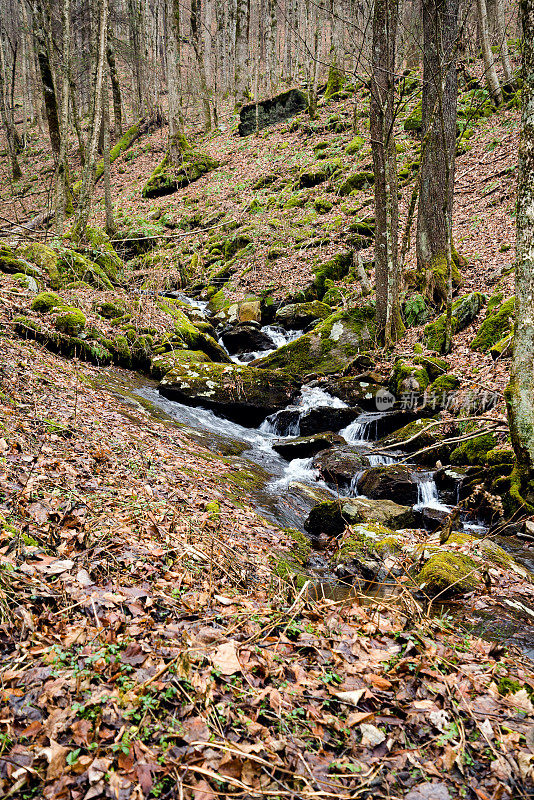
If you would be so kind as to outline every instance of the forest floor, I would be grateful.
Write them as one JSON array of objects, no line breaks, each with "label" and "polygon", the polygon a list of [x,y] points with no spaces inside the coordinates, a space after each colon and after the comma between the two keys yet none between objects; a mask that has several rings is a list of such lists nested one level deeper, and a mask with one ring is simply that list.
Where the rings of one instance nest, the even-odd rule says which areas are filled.
[{"label": "forest floor", "polygon": [[[243,479],[233,460],[212,454],[179,426],[127,404],[106,387],[125,371],[64,359],[13,335],[12,316],[27,306],[31,295],[5,278],[0,288],[1,382],[0,407],[0,617],[0,796],[20,798],[225,798],[401,798],[420,800],[532,798],[534,759],[534,672],[522,654],[461,632],[445,618],[430,618],[408,591],[394,600],[319,600],[280,581],[272,572],[270,555],[289,546],[287,534],[262,520],[236,491]],[[241,259],[230,290],[239,298],[269,288],[279,297],[309,281],[314,263],[342,250],[351,216],[370,206],[371,190],[345,200],[318,185],[310,196],[332,201],[332,210],[319,214],[307,208],[269,206],[272,191],[252,188],[265,173],[289,178],[317,162],[315,146],[326,139],[332,155],[345,165],[369,162],[368,147],[358,160],[344,152],[354,134],[291,132],[286,124],[241,141],[232,130],[198,143],[223,165],[186,189],[155,201],[141,200],[140,189],[164,153],[166,130],[151,135],[113,165],[114,202],[122,220],[159,233],[158,267],[147,268],[141,277],[163,282],[202,249],[221,218],[251,221],[250,205],[256,198],[260,210],[254,216],[254,250]],[[470,262],[462,292],[496,287],[493,276],[512,248],[517,112],[507,111],[479,121],[466,153],[457,160],[455,241]],[[455,337],[454,365],[461,377],[503,392],[509,365],[469,349],[476,324]],[[0,215],[10,221],[26,219],[41,203],[51,161],[38,142],[22,167],[39,177],[25,195],[14,201],[3,173]],[[321,120],[351,114],[351,99],[321,108]],[[313,249],[287,249],[303,230],[322,241]],[[408,352],[421,337],[421,328],[412,328],[396,350]],[[175,228],[186,215],[202,219],[201,231]],[[416,141],[400,133],[406,162],[416,150]],[[506,268],[497,285],[506,297],[514,291]],[[270,247],[283,251],[274,261],[267,257]],[[102,206],[97,204],[94,220],[102,220]]]}]

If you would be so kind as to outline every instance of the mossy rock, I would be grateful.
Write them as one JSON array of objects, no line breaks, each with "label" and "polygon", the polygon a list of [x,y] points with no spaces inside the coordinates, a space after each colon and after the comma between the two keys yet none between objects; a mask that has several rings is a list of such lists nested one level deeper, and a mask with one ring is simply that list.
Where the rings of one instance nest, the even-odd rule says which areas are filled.
[{"label": "mossy rock", "polygon": [[438,377],[430,386],[428,391],[431,396],[433,394],[438,395],[456,390],[460,387],[461,383],[460,379],[455,375],[449,373]]},{"label": "mossy rock", "polygon": [[353,264],[353,251],[342,251],[334,256],[329,260],[318,265],[313,268],[315,276],[313,281],[310,285],[304,292],[304,299],[309,300],[317,299],[321,300],[327,289],[326,281],[338,281],[347,276]]},{"label": "mossy rock", "polygon": [[287,406],[296,394],[299,385],[287,371],[271,369],[259,369],[250,365],[211,363],[213,364],[197,363],[189,365],[182,364],[177,366],[164,376],[159,387],[161,393],[168,397],[190,405],[199,405],[221,413],[243,425],[254,427],[267,416]]},{"label": "mossy rock", "polygon": [[252,244],[253,240],[248,234],[240,233],[226,240],[223,245],[223,249],[224,257],[227,261],[233,258],[242,250]]},{"label": "mossy rock", "polygon": [[170,299],[167,299],[159,303],[160,308],[172,317],[174,324],[174,334],[182,343],[184,349],[194,350],[201,350],[212,359],[217,362],[228,363],[232,360],[214,338],[198,329],[181,309],[179,304]]},{"label": "mossy rock", "polygon": [[[452,333],[455,334],[464,329],[473,322],[486,301],[485,295],[479,292],[474,292],[469,295],[460,298],[455,301],[452,306]],[[442,352],[445,344],[446,314],[444,313],[434,322],[427,325],[424,329],[425,344],[428,348],[437,352]]]},{"label": "mossy rock", "polygon": [[414,579],[420,589],[430,596],[440,595],[444,597],[464,594],[475,590],[479,584],[477,574],[478,570],[477,563],[469,556],[455,552],[443,551],[432,555]]},{"label": "mossy rock", "polygon": [[287,251],[282,247],[276,246],[272,246],[274,247],[270,247],[267,253],[267,261],[275,261],[278,259],[287,255]]},{"label": "mossy rock", "polygon": [[417,355],[413,359],[414,363],[423,366],[426,370],[432,382],[449,371],[449,365],[445,358]]},{"label": "mossy rock", "polygon": [[415,452],[424,448],[433,447],[429,452],[418,456],[418,462],[423,464],[434,465],[437,459],[448,460],[451,450],[451,446],[439,444],[446,438],[442,426],[431,425],[432,419],[417,419],[379,440],[379,446],[394,446],[407,452]]},{"label": "mossy rock", "polygon": [[343,532],[347,524],[342,514],[340,501],[326,501],[317,504],[313,507],[305,521],[304,526],[305,530],[312,536],[318,536],[321,534],[325,534],[329,536],[335,536]]},{"label": "mossy rock", "polygon": [[393,393],[398,397],[404,394],[414,392],[421,395],[429,385],[430,381],[427,371],[423,365],[406,361],[399,357],[394,364],[392,377],[390,383]]},{"label": "mossy rock", "polygon": [[270,557],[272,572],[279,578],[285,581],[291,582],[297,590],[302,588],[308,579],[309,581],[312,576],[305,570],[312,552],[311,542],[306,535],[295,529],[286,529],[285,532],[293,542],[290,551],[280,552],[276,552]]},{"label": "mossy rock", "polygon": [[42,292],[34,298],[31,304],[31,310],[41,313],[48,313],[53,309],[62,307],[66,305],[64,300],[60,296],[53,292]]},{"label": "mossy rock", "polygon": [[183,350],[175,350],[175,351],[154,357],[151,362],[150,371],[151,376],[158,380],[162,379],[166,374],[172,370],[185,364],[191,364],[212,363],[210,359],[203,351]]},{"label": "mossy rock", "polygon": [[124,268],[124,262],[117,253],[108,235],[101,229],[88,226],[85,231],[85,237],[92,246],[89,254],[92,261],[98,265],[104,272],[112,283],[116,283],[119,274]]},{"label": "mossy rock", "polygon": [[374,173],[367,171],[360,171],[349,176],[339,188],[339,194],[342,196],[346,196],[355,191],[359,191],[365,188],[368,188],[374,184]]},{"label": "mossy rock", "polygon": [[108,300],[96,301],[93,305],[94,310],[102,317],[106,319],[117,319],[124,316],[126,312],[126,307],[124,301],[118,297],[116,300]]},{"label": "mossy rock", "polygon": [[42,277],[42,271],[28,261],[16,255],[12,248],[3,245],[0,249],[0,271],[9,274],[22,274],[37,278]]},{"label": "mossy rock", "polygon": [[99,342],[65,334],[59,331],[53,331],[45,329],[38,321],[20,314],[13,321],[15,331],[23,338],[36,340],[42,344],[50,351],[68,358],[77,358],[94,364],[98,366],[107,366],[113,363],[113,354]]},{"label": "mossy rock", "polygon": [[512,448],[495,448],[486,452],[486,463],[491,466],[496,465],[513,465],[515,462],[515,454]]},{"label": "mossy rock", "polygon": [[154,171],[142,190],[142,197],[146,199],[158,197],[170,194],[192,183],[219,166],[218,162],[206,154],[187,147],[182,152],[182,163],[178,166],[173,165],[167,153],[163,160]]},{"label": "mossy rock", "polygon": [[283,346],[273,353],[254,363],[263,369],[285,369],[295,376],[304,376],[310,373],[335,373],[345,368],[358,353],[374,347],[376,328],[374,306],[369,305],[350,310],[338,312],[329,316],[308,333],[298,339]]},{"label": "mossy rock", "polygon": [[330,306],[320,301],[313,301],[305,303],[296,303],[283,306],[275,313],[275,320],[287,329],[292,329],[301,330],[305,328],[313,321],[326,319],[332,312]]},{"label": "mossy rock", "polygon": [[[418,267],[415,274],[415,278],[417,287],[429,300],[437,305],[442,305],[446,303],[448,291],[448,272],[447,259],[445,253],[441,256],[436,256],[424,267]],[[452,280],[453,290],[458,288],[463,284],[463,279],[459,268],[463,261],[457,253],[453,249],[452,256]]]},{"label": "mossy rock", "polygon": [[72,336],[76,336],[85,328],[86,318],[81,310],[74,308],[66,308],[57,316],[54,322],[55,328],[61,332]]},{"label": "mossy rock", "polygon": [[352,139],[350,143],[346,146],[345,151],[348,155],[354,155],[360,152],[362,148],[363,148],[365,144],[365,140],[361,136],[357,136]]},{"label": "mossy rock", "polygon": [[510,334],[515,313],[515,299],[513,296],[502,303],[502,295],[500,295],[500,300],[492,302],[495,298],[490,298],[487,314],[471,344],[471,348],[480,352],[486,352]]},{"label": "mossy rock", "polygon": [[359,523],[351,524],[350,534],[342,543],[340,547],[331,560],[332,567],[342,564],[348,565],[355,561],[359,562],[362,558],[382,558],[389,552],[396,552],[399,548],[395,531],[378,522]]},{"label": "mossy rock", "polygon": [[403,309],[403,315],[405,323],[407,327],[413,327],[421,325],[427,321],[430,314],[426,300],[422,294],[416,294],[404,300]]},{"label": "mossy rock", "polygon": [[[368,220],[354,220],[349,226],[349,232],[358,234],[363,237],[372,238],[375,236],[375,229],[376,227],[374,221]],[[369,246],[369,242],[367,242],[365,246]]]},{"label": "mossy rock", "polygon": [[283,207],[285,210],[289,210],[293,208],[302,208],[305,206],[308,199],[308,194],[305,190],[300,192],[295,192],[283,203]]},{"label": "mossy rock", "polygon": [[510,357],[512,355],[514,338],[514,337],[512,332],[494,344],[490,349],[490,353],[493,359]]},{"label": "mossy rock", "polygon": [[492,433],[482,434],[472,439],[467,440],[459,444],[452,452],[450,458],[450,463],[454,465],[482,465],[486,464],[487,458],[487,454],[495,448],[497,444],[496,436]]},{"label": "mossy rock", "polygon": [[38,293],[39,287],[34,277],[31,275],[23,273],[14,273],[12,276],[12,280],[17,284],[31,291],[36,294]]},{"label": "mossy rock", "polygon": [[342,90],[346,83],[346,75],[339,69],[334,62],[330,67],[324,96],[326,100],[330,99],[334,95]]},{"label": "mossy rock", "polygon": [[59,289],[61,285],[61,279],[59,269],[59,258],[57,253],[49,246],[38,242],[34,242],[19,249],[19,251],[23,257],[37,266],[43,273],[47,275],[52,289]]},{"label": "mossy rock", "polygon": [[319,197],[314,200],[314,207],[317,212],[321,214],[329,213],[333,207],[333,203],[326,197]]},{"label": "mossy rock", "polygon": [[411,113],[404,122],[403,127],[406,132],[415,132],[420,133],[422,130],[422,105],[419,101],[414,108]]},{"label": "mossy rock", "polygon": [[61,280],[64,283],[75,281],[83,281],[99,289],[106,290],[111,290],[113,287],[112,282],[102,267],[80,253],[74,250],[66,248],[61,251],[57,262]]},{"label": "mossy rock", "polygon": [[323,167],[302,171],[296,183],[296,189],[302,189],[311,188],[324,182],[329,177],[327,171]]}]

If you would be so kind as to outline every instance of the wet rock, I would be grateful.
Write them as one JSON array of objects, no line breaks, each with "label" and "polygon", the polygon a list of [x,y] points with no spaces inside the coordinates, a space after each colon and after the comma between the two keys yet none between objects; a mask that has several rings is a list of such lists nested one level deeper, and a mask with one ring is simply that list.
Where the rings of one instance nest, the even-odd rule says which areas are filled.
[{"label": "wet rock", "polygon": [[398,465],[372,467],[364,472],[358,483],[358,490],[360,494],[373,499],[386,499],[403,504],[413,505],[417,502],[418,496],[417,482],[412,469]]},{"label": "wet rock", "polygon": [[318,453],[335,445],[344,445],[346,440],[332,432],[328,432],[310,436],[304,436],[291,439],[285,439],[273,442],[272,446],[275,451],[285,459],[290,460],[297,458],[308,458],[313,456]]},{"label": "wet rock", "polygon": [[327,431],[337,431],[345,427],[355,420],[361,413],[361,409],[357,408],[337,408],[330,406],[320,406],[309,410],[300,416],[300,432],[301,436],[309,436]]},{"label": "wet rock", "polygon": [[426,528],[430,530],[436,529],[443,521],[449,517],[449,513],[448,510],[429,507],[425,506],[419,510],[418,515],[421,521]]},{"label": "wet rock", "polygon": [[185,364],[202,363],[211,363],[211,359],[202,351],[183,350],[179,350],[153,357],[150,368],[150,375],[159,380],[174,368],[179,367]]},{"label": "wet rock", "polygon": [[267,416],[289,404],[298,391],[298,384],[283,370],[259,370],[248,365],[228,364],[195,364],[190,366],[180,365],[165,375],[159,386],[160,392],[165,396],[190,405],[198,405],[221,413],[245,426],[255,427]]},{"label": "wet rock", "polygon": [[335,536],[343,532],[347,524],[341,512],[341,503],[338,501],[326,501],[318,504],[313,507],[304,523],[305,530],[313,537],[318,537],[322,534],[329,536]]},{"label": "wet rock", "polygon": [[421,590],[432,597],[438,594],[445,597],[459,595],[472,591],[480,584],[477,574],[477,563],[469,556],[456,552],[443,551],[433,554],[428,560],[418,574],[415,579]]},{"label": "wet rock", "polygon": [[415,419],[401,428],[393,431],[380,440],[377,446],[389,446],[393,445],[406,452],[414,452],[429,447],[434,447],[429,451],[417,456],[418,463],[433,466],[437,460],[447,461],[452,447],[439,444],[445,437],[442,426],[432,425],[433,419]]},{"label": "wet rock", "polygon": [[258,323],[252,322],[244,322],[224,331],[221,336],[223,342],[230,354],[235,355],[258,351],[274,349],[275,345],[271,337],[261,330]]},{"label": "wet rock", "polygon": [[358,353],[373,346],[375,331],[375,309],[371,306],[364,306],[350,310],[341,311],[331,315],[316,326],[314,330],[280,348],[274,353],[256,362],[257,367],[270,369],[277,368],[286,369],[294,375],[302,377],[311,373],[322,373],[329,374],[336,373],[346,368]]},{"label": "wet rock", "polygon": [[337,486],[349,486],[356,473],[366,470],[369,466],[369,458],[359,449],[348,445],[340,448],[336,447],[318,453],[313,462],[313,466],[318,469],[321,476],[324,480]]},{"label": "wet rock", "polygon": [[307,108],[308,102],[306,95],[298,89],[293,89],[276,96],[259,102],[246,105],[240,110],[240,123],[238,129],[240,136],[246,136],[266,127],[276,124],[292,117]]},{"label": "wet rock", "polygon": [[455,505],[467,495],[462,491],[463,485],[467,481],[470,469],[461,467],[445,467],[436,471],[434,475],[435,482],[443,502]]},{"label": "wet rock", "polygon": [[351,525],[361,522],[373,522],[381,524],[395,530],[413,527],[416,521],[416,516],[411,507],[399,504],[387,499],[380,500],[362,497],[346,499],[342,506],[342,513],[345,520]]},{"label": "wet rock", "polygon": [[290,330],[300,330],[305,328],[311,323],[320,319],[326,319],[331,313],[331,308],[326,304],[319,301],[313,301],[306,303],[295,303],[284,306],[277,311],[275,317],[276,321],[284,327]]}]

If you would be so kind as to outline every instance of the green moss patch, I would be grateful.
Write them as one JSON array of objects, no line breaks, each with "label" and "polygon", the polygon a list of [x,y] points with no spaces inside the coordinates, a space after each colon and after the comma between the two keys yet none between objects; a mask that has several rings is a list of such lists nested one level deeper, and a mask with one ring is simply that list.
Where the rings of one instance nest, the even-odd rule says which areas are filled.
[{"label": "green moss patch", "polygon": [[[503,302],[499,301],[492,304],[493,297],[489,301],[487,314],[471,344],[471,348],[480,352],[486,352],[497,343],[510,334],[513,323],[515,311],[515,298],[512,297]],[[502,295],[499,296],[502,300]]]},{"label": "green moss patch", "polygon": [[142,195],[145,199],[158,197],[170,194],[192,183],[219,166],[218,162],[205,153],[187,147],[182,150],[182,163],[178,166],[173,165],[168,154],[154,171],[142,189]]},{"label": "green moss patch", "polygon": [[86,321],[85,315],[78,309],[73,308],[71,309],[66,309],[56,317],[54,324],[57,330],[72,336],[77,336],[83,329],[85,327]]},{"label": "green moss patch", "polygon": [[432,555],[414,579],[424,593],[434,596],[438,594],[446,596],[460,595],[474,590],[478,587],[477,570],[477,563],[470,557],[460,553],[444,551]]},{"label": "green moss patch", "polygon": [[[462,330],[472,323],[483,306],[486,300],[485,295],[479,292],[475,292],[460,298],[455,301],[452,306],[452,333],[455,334]],[[424,327],[424,331],[425,343],[428,348],[437,352],[442,352],[445,344],[446,316],[444,312],[436,321]]]}]

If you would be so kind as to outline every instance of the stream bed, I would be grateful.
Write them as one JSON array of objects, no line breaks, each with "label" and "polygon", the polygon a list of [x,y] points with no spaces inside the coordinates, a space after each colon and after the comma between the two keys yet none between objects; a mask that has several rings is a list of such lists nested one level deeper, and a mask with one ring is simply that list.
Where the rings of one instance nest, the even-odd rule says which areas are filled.
[{"label": "stream bed", "polygon": [[[356,472],[347,485],[337,487],[322,480],[310,457],[286,460],[273,449],[274,440],[289,439],[299,436],[301,423],[312,410],[349,408],[346,404],[316,386],[304,387],[292,406],[270,416],[257,428],[246,427],[217,415],[212,411],[167,399],[159,393],[157,383],[142,376],[111,368],[102,372],[107,376],[99,383],[130,405],[141,406],[156,418],[178,425],[205,447],[235,462],[236,468],[249,470],[255,477],[247,494],[247,499],[262,517],[280,527],[304,531],[304,522],[312,507],[323,500],[331,500],[337,497],[357,496],[360,473]],[[502,614],[479,612],[475,609],[466,609],[465,602],[435,604],[433,613],[450,616],[484,638],[502,643],[509,642],[520,646],[527,655],[534,659],[534,612],[525,605],[504,602]],[[339,431],[346,443],[361,450],[371,466],[394,464],[406,454],[375,452],[374,444],[388,411],[364,411],[351,423]],[[412,464],[417,485],[417,501],[412,508],[417,512],[433,511],[437,519],[448,514],[453,507],[441,501],[432,470]],[[326,559],[317,551],[312,558],[312,569],[323,594],[338,599],[349,596],[351,587],[341,583],[326,567]],[[509,537],[492,537],[526,567],[534,572],[534,550],[530,550]],[[303,333],[266,326],[277,348]],[[472,519],[463,521],[464,530],[472,535],[487,535],[487,530],[481,522]],[[239,363],[248,363],[251,354],[246,353],[231,359]],[[204,304],[197,302],[194,309],[204,312]],[[388,593],[387,584],[381,591],[381,596]],[[390,593],[395,593],[395,584],[391,584]]]}]

